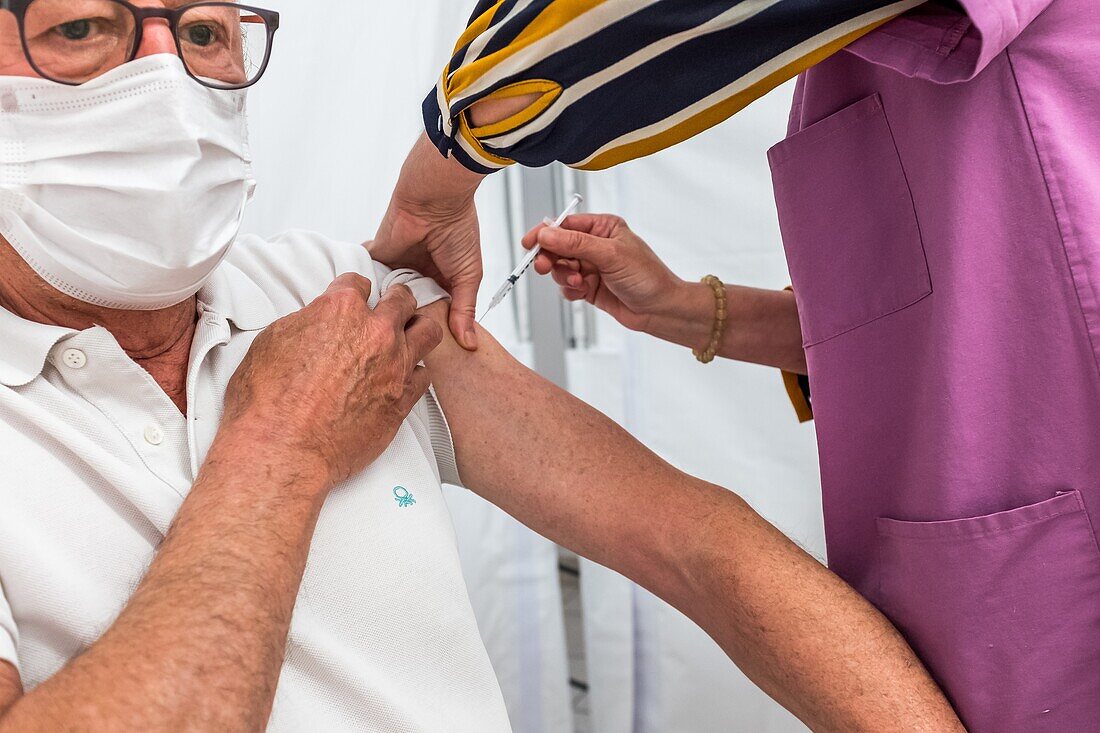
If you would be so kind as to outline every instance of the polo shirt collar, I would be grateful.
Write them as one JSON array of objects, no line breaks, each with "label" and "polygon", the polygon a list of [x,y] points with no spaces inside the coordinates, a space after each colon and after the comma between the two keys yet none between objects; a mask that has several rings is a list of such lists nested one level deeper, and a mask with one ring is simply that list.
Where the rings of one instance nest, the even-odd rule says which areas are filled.
[{"label": "polo shirt collar", "polygon": [[248,277],[230,262],[223,262],[200,291],[198,295],[199,304],[202,310],[224,316],[238,329],[244,331],[256,331],[265,329],[280,317],[270,298],[257,283]]},{"label": "polo shirt collar", "polygon": [[[0,384],[9,387],[20,387],[30,383],[42,373],[51,350],[62,340],[78,333],[76,330],[34,322],[20,317],[0,307]],[[230,263],[223,263],[198,294],[201,309],[223,316],[241,331],[255,331],[264,329],[279,317],[270,299],[257,284]]]},{"label": "polo shirt collar", "polygon": [[58,342],[77,333],[77,331],[57,326],[42,324],[21,318],[4,308],[0,308],[0,342],[3,346],[0,350],[0,384],[9,387],[20,387],[28,384],[41,374],[51,350]]}]

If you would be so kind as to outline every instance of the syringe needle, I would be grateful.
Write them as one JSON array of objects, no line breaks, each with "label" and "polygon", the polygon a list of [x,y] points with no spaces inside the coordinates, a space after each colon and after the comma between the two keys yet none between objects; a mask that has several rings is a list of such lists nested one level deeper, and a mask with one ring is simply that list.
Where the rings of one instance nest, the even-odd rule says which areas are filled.
[{"label": "syringe needle", "polygon": [[[514,288],[517,282],[531,266],[541,251],[541,246],[536,245],[524,258],[519,265],[510,275],[491,301],[489,307],[476,322],[481,323],[488,314],[504,301]],[[547,224],[551,228],[560,228],[566,219],[574,213],[584,200],[579,194],[574,194],[568,206],[554,222]]]}]

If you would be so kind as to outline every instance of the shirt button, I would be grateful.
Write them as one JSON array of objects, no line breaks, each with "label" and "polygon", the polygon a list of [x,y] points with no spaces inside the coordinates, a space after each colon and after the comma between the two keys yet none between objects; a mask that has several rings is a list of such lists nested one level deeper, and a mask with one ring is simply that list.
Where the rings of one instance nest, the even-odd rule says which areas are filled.
[{"label": "shirt button", "polygon": [[155,425],[149,425],[144,430],[144,438],[149,445],[158,446],[163,443],[165,437],[162,429]]},{"label": "shirt button", "polygon": [[65,365],[73,369],[81,369],[85,367],[87,363],[87,358],[84,352],[78,349],[66,349],[62,355],[62,360]]}]

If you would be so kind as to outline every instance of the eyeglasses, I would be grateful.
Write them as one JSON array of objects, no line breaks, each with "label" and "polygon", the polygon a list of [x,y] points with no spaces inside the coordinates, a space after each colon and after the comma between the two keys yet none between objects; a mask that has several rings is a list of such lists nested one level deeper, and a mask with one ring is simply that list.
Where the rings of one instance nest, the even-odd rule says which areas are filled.
[{"label": "eyeglasses", "polygon": [[135,6],[124,0],[0,0],[0,9],[11,11],[16,17],[26,58],[37,73],[52,81],[77,86],[135,59],[142,42],[144,23],[149,20],[164,20],[174,35],[178,53],[190,75],[202,85],[217,89],[242,89],[254,85],[266,70],[279,20],[278,12],[227,2],[196,2],[173,9]]}]

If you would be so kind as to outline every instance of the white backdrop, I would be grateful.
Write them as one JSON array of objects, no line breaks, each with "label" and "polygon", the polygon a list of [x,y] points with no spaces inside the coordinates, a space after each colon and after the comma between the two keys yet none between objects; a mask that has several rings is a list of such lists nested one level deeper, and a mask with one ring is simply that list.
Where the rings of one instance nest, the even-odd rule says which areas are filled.
[{"label": "white backdrop", "polygon": [[[441,68],[474,0],[367,0],[271,0],[284,16],[270,72],[250,96],[253,145],[260,188],[245,228],[264,235],[299,226],[356,242],[370,237],[377,227],[404,156],[420,129],[419,104]],[[569,354],[570,385],[660,453],[689,472],[737,490],[814,554],[824,554],[812,427],[797,425],[776,372],[729,362],[699,367],[688,351],[629,334],[602,320],[596,350]],[[788,88],[753,106],[737,119],[677,149],[589,179],[591,209],[620,212],[685,278],[713,273],[728,281],[779,288],[787,283],[763,150],[782,136],[790,93]],[[669,607],[606,570],[586,564],[583,579],[592,714],[596,733],[702,733],[736,731],[775,733],[801,729],[793,719],[749,684],[705,635]],[[475,610],[518,733],[568,733],[572,731],[555,548],[472,495],[456,491],[449,494]],[[489,292],[507,274],[509,246],[502,175],[485,185],[480,198]],[[508,318],[494,318],[494,332],[522,358],[525,353]]]}]

